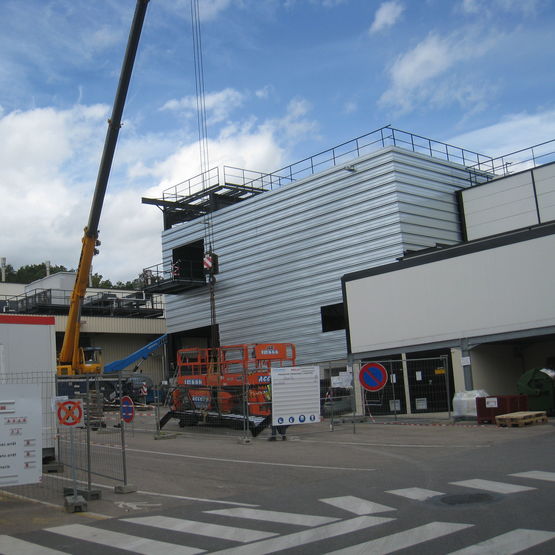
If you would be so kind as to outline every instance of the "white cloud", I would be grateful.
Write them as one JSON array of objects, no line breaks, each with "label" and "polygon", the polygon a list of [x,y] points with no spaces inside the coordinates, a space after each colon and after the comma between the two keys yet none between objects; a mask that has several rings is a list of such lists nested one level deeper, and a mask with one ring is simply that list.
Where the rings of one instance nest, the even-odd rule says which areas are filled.
[{"label": "white cloud", "polygon": [[[476,40],[475,34],[470,28],[464,32],[442,37],[436,33],[431,33],[411,50],[399,56],[390,67],[389,72],[391,85],[382,95],[379,101],[381,106],[392,106],[402,113],[410,111],[418,104],[430,103],[437,105],[447,105],[452,102],[458,102],[467,107],[467,103],[480,101],[488,88],[484,85],[470,87],[467,76],[457,77],[453,70],[456,66],[471,62],[484,54],[495,41],[494,32],[489,39]],[[444,78],[447,73],[450,78]]]},{"label": "white cloud", "polygon": [[461,5],[461,9],[463,13],[480,15],[480,17],[493,17],[498,16],[500,12],[517,13],[525,17],[534,16],[538,13],[541,6],[541,0],[462,0]]},{"label": "white cloud", "polygon": [[404,6],[395,0],[391,0],[382,3],[377,10],[374,17],[374,20],[369,30],[370,33],[376,33],[394,25],[404,11]]},{"label": "white cloud", "polygon": [[59,111],[49,108],[7,113],[0,120],[0,140],[3,146],[0,150],[0,197],[2,201],[2,216],[0,220],[0,235],[4,240],[2,247],[10,264],[16,266],[48,259],[55,263],[76,267],[82,230],[85,225],[95,176],[93,158],[99,158],[100,150],[98,146],[103,135],[107,107],[98,105],[87,107],[78,105],[69,110]]},{"label": "white cloud", "polygon": [[[494,157],[505,155],[551,140],[555,139],[555,109],[549,109],[532,114],[525,112],[507,115],[497,123],[462,134],[453,137],[447,140],[448,143]],[[535,155],[541,158],[537,161],[542,162],[541,157],[544,152],[555,152],[555,142],[543,148],[535,149]]]},{"label": "white cloud", "polygon": [[[211,124],[218,123],[227,119],[232,111],[242,105],[245,98],[244,94],[231,88],[227,88],[221,91],[210,93],[205,95],[204,102],[207,118],[207,123]],[[173,99],[165,103],[161,109],[166,110],[181,111],[188,117],[194,116],[197,109],[197,100],[196,96],[187,96],[180,99]]]},{"label": "white cloud", "polygon": [[[83,230],[87,222],[104,138],[108,108],[102,105],[78,106],[65,110],[49,108],[0,114],[0,193],[1,203],[0,235],[3,239],[0,254],[14,267],[46,260],[72,268],[77,267]],[[93,259],[93,270],[114,281],[135,279],[143,268],[159,262],[161,258],[160,234],[162,229],[161,212],[154,207],[141,204],[141,196],[161,197],[162,190],[194,176],[200,172],[198,141],[189,139],[179,132],[139,136],[130,121],[121,131],[99,226],[101,242],[100,255]],[[290,146],[314,133],[315,124],[306,117],[310,106],[301,99],[294,99],[283,116],[258,123],[254,118],[226,125],[216,137],[209,140],[211,167],[225,165],[265,172],[275,170],[284,165]]]}]

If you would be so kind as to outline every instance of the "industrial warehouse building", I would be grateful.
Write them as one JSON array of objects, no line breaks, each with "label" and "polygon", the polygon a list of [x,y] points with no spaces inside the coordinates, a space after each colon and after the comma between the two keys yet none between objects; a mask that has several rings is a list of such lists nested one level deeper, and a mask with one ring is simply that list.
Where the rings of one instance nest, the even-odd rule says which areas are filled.
[{"label": "industrial warehouse building", "polygon": [[[138,291],[89,288],[82,306],[80,344],[84,347],[101,347],[104,363],[109,363],[126,357],[166,332],[163,297]],[[60,350],[63,340],[71,296],[75,280],[75,272],[59,272],[28,284],[19,284],[0,282],[0,315],[51,316],[54,323],[56,352]],[[140,364],[140,372],[148,376],[157,384],[166,378],[166,363],[164,349],[160,349]],[[44,370],[44,368],[29,368],[29,370]]]},{"label": "industrial warehouse building", "polygon": [[[319,364],[323,381],[365,360],[446,357],[441,378],[447,391],[484,387],[496,394],[515,393],[515,375],[530,364],[543,364],[547,355],[555,354],[551,327],[555,322],[544,316],[524,321],[502,312],[486,321],[480,331],[459,329],[456,337],[444,342],[439,324],[464,317],[472,321],[472,305],[466,305],[469,313],[441,311],[442,295],[465,300],[470,294],[455,267],[436,275],[443,289],[431,287],[425,298],[409,279],[394,282],[382,277],[379,296],[369,294],[370,280],[351,297],[351,287],[386,268],[389,273],[395,263],[407,265],[408,256],[526,227],[541,226],[554,218],[548,207],[554,186],[552,170],[536,169],[523,180],[542,182],[545,189],[539,193],[529,184],[521,185],[522,175],[488,183],[499,174],[498,161],[477,153],[386,127],[270,174],[228,168],[212,170],[164,192],[162,199],[143,199],[144,203],[157,205],[163,211],[163,263],[145,270],[153,291],[167,293],[167,324],[170,335],[170,357],[179,347],[211,344],[211,306],[209,289],[203,268],[203,254],[209,250],[217,253],[219,270],[214,288],[216,340],[221,345],[263,342],[291,342],[297,345],[297,364]],[[508,204],[515,213],[498,216],[497,227],[480,220],[484,207],[490,211],[503,202],[506,189],[517,191]],[[553,235],[544,230],[529,238],[552,261]],[[406,398],[380,410],[425,411],[431,407]],[[538,298],[531,311],[541,304],[553,314],[552,298],[544,299],[545,290],[534,280],[532,295]],[[491,282],[502,278],[500,273],[509,269],[504,255],[503,264],[491,275],[487,265],[480,266],[479,278]],[[520,219],[521,212],[538,216],[537,203],[542,194],[545,203],[540,219]],[[402,336],[407,319],[416,330],[422,324],[423,334]],[[515,292],[527,274],[519,273],[505,290]],[[530,261],[530,273],[539,274],[541,255]],[[487,348],[476,342],[489,334],[497,343]],[[440,304],[438,328],[428,322],[438,317],[429,304]],[[529,250],[524,238],[515,236],[510,242]],[[482,368],[473,378],[468,361],[472,351],[472,367]],[[406,383],[410,383],[406,364],[399,369]],[[537,353],[523,362],[522,350]],[[531,298],[529,294],[515,308],[515,312]],[[504,372],[508,357],[512,359],[510,372]],[[520,255],[515,245],[508,259]],[[501,164],[504,175],[509,163],[504,158]],[[426,265],[431,268],[435,259],[431,253]],[[469,252],[458,246],[461,256],[471,256]],[[530,338],[541,336],[541,347]],[[460,191],[473,191],[469,197],[462,197]],[[506,228],[498,223],[513,218]],[[493,323],[511,317],[510,323]],[[347,293],[343,299],[342,277]],[[480,264],[469,257],[468,264]],[[509,342],[501,349],[497,342]],[[413,395],[405,388],[406,397]]]}]

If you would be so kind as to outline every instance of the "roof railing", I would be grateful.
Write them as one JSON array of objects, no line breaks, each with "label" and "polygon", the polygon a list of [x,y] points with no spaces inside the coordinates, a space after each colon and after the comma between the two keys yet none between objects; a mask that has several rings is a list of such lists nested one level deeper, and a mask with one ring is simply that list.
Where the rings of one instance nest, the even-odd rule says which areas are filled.
[{"label": "roof railing", "polygon": [[482,182],[516,173],[555,161],[555,139],[545,142],[494,158],[480,162],[468,168],[471,175],[472,185]]},{"label": "roof railing", "polygon": [[458,163],[464,166],[479,164],[489,161],[491,157],[443,142],[434,140],[389,126],[386,126],[321,152],[273,172],[258,176],[246,184],[267,189],[278,188],[285,184],[307,177],[330,168],[345,164],[359,157],[369,154],[387,146],[394,146],[448,161]]},{"label": "roof railing", "polygon": [[[238,185],[254,191],[271,190],[337,166],[346,165],[353,160],[388,146],[393,146],[465,166],[469,172],[469,182],[473,185],[555,160],[555,139],[496,158],[409,132],[394,128],[388,125],[269,173],[247,170],[224,165],[223,174],[224,183]],[[219,184],[220,172],[217,167],[179,183],[163,192],[163,200],[178,201]]]}]

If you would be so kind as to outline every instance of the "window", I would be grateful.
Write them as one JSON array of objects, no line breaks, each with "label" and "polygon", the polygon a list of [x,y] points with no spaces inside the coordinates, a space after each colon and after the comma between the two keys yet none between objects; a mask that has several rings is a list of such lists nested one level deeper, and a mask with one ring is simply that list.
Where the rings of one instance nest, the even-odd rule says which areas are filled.
[{"label": "window", "polygon": [[337,304],[329,305],[320,307],[321,313],[322,331],[327,332],[346,329],[344,313],[344,306],[342,302]]},{"label": "window", "polygon": [[172,272],[175,278],[191,279],[200,280],[204,280],[203,258],[204,256],[204,240],[199,240],[173,249],[172,258]]}]

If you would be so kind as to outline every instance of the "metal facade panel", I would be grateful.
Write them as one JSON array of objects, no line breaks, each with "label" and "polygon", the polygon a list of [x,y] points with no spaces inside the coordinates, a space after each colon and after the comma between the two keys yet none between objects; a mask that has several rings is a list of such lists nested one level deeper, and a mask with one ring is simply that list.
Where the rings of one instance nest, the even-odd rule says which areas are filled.
[{"label": "metal facade panel", "polygon": [[466,229],[468,240],[481,238],[512,230],[539,224],[536,204],[532,172],[522,172],[506,177],[497,179],[485,184],[466,190],[463,195]]},{"label": "metal facade panel", "polygon": [[[441,341],[459,345],[461,338],[472,338],[496,334],[528,332],[533,329],[555,326],[555,300],[552,294],[551,271],[555,271],[555,234],[494,247],[407,267],[393,268],[387,272],[346,282],[346,297],[348,305],[352,352],[357,353],[424,345]],[[379,322],[371,314],[372,309],[383,315]],[[396,295],[387,297],[393,287]]]},{"label": "metal facade panel", "polygon": [[[320,307],[342,302],[341,278],[345,273],[394,262],[406,250],[405,234],[410,237],[410,245],[430,246],[430,242],[453,242],[459,239],[454,190],[465,185],[465,173],[456,165],[436,160],[430,162],[426,156],[391,147],[356,160],[354,172],[338,167],[213,213],[214,251],[219,254],[220,270],[216,285],[216,310],[222,344],[274,341],[294,342],[297,346],[298,363],[302,364],[346,358],[345,334],[344,330],[322,333]],[[210,325],[208,289],[198,289],[167,298],[167,320],[169,334]],[[163,251],[165,263],[170,264],[172,249],[205,237],[204,220],[194,220],[163,232]]]},{"label": "metal facade panel", "polygon": [[555,220],[555,163],[551,163],[533,170],[534,181],[536,190],[541,222],[544,223]]},{"label": "metal facade panel", "polygon": [[[95,316],[88,316],[81,319],[81,332],[86,333],[125,334],[153,334],[158,336],[166,333],[166,321],[162,319],[124,318],[101,317]],[[64,332],[67,320],[67,315],[56,315],[56,332]]]}]

